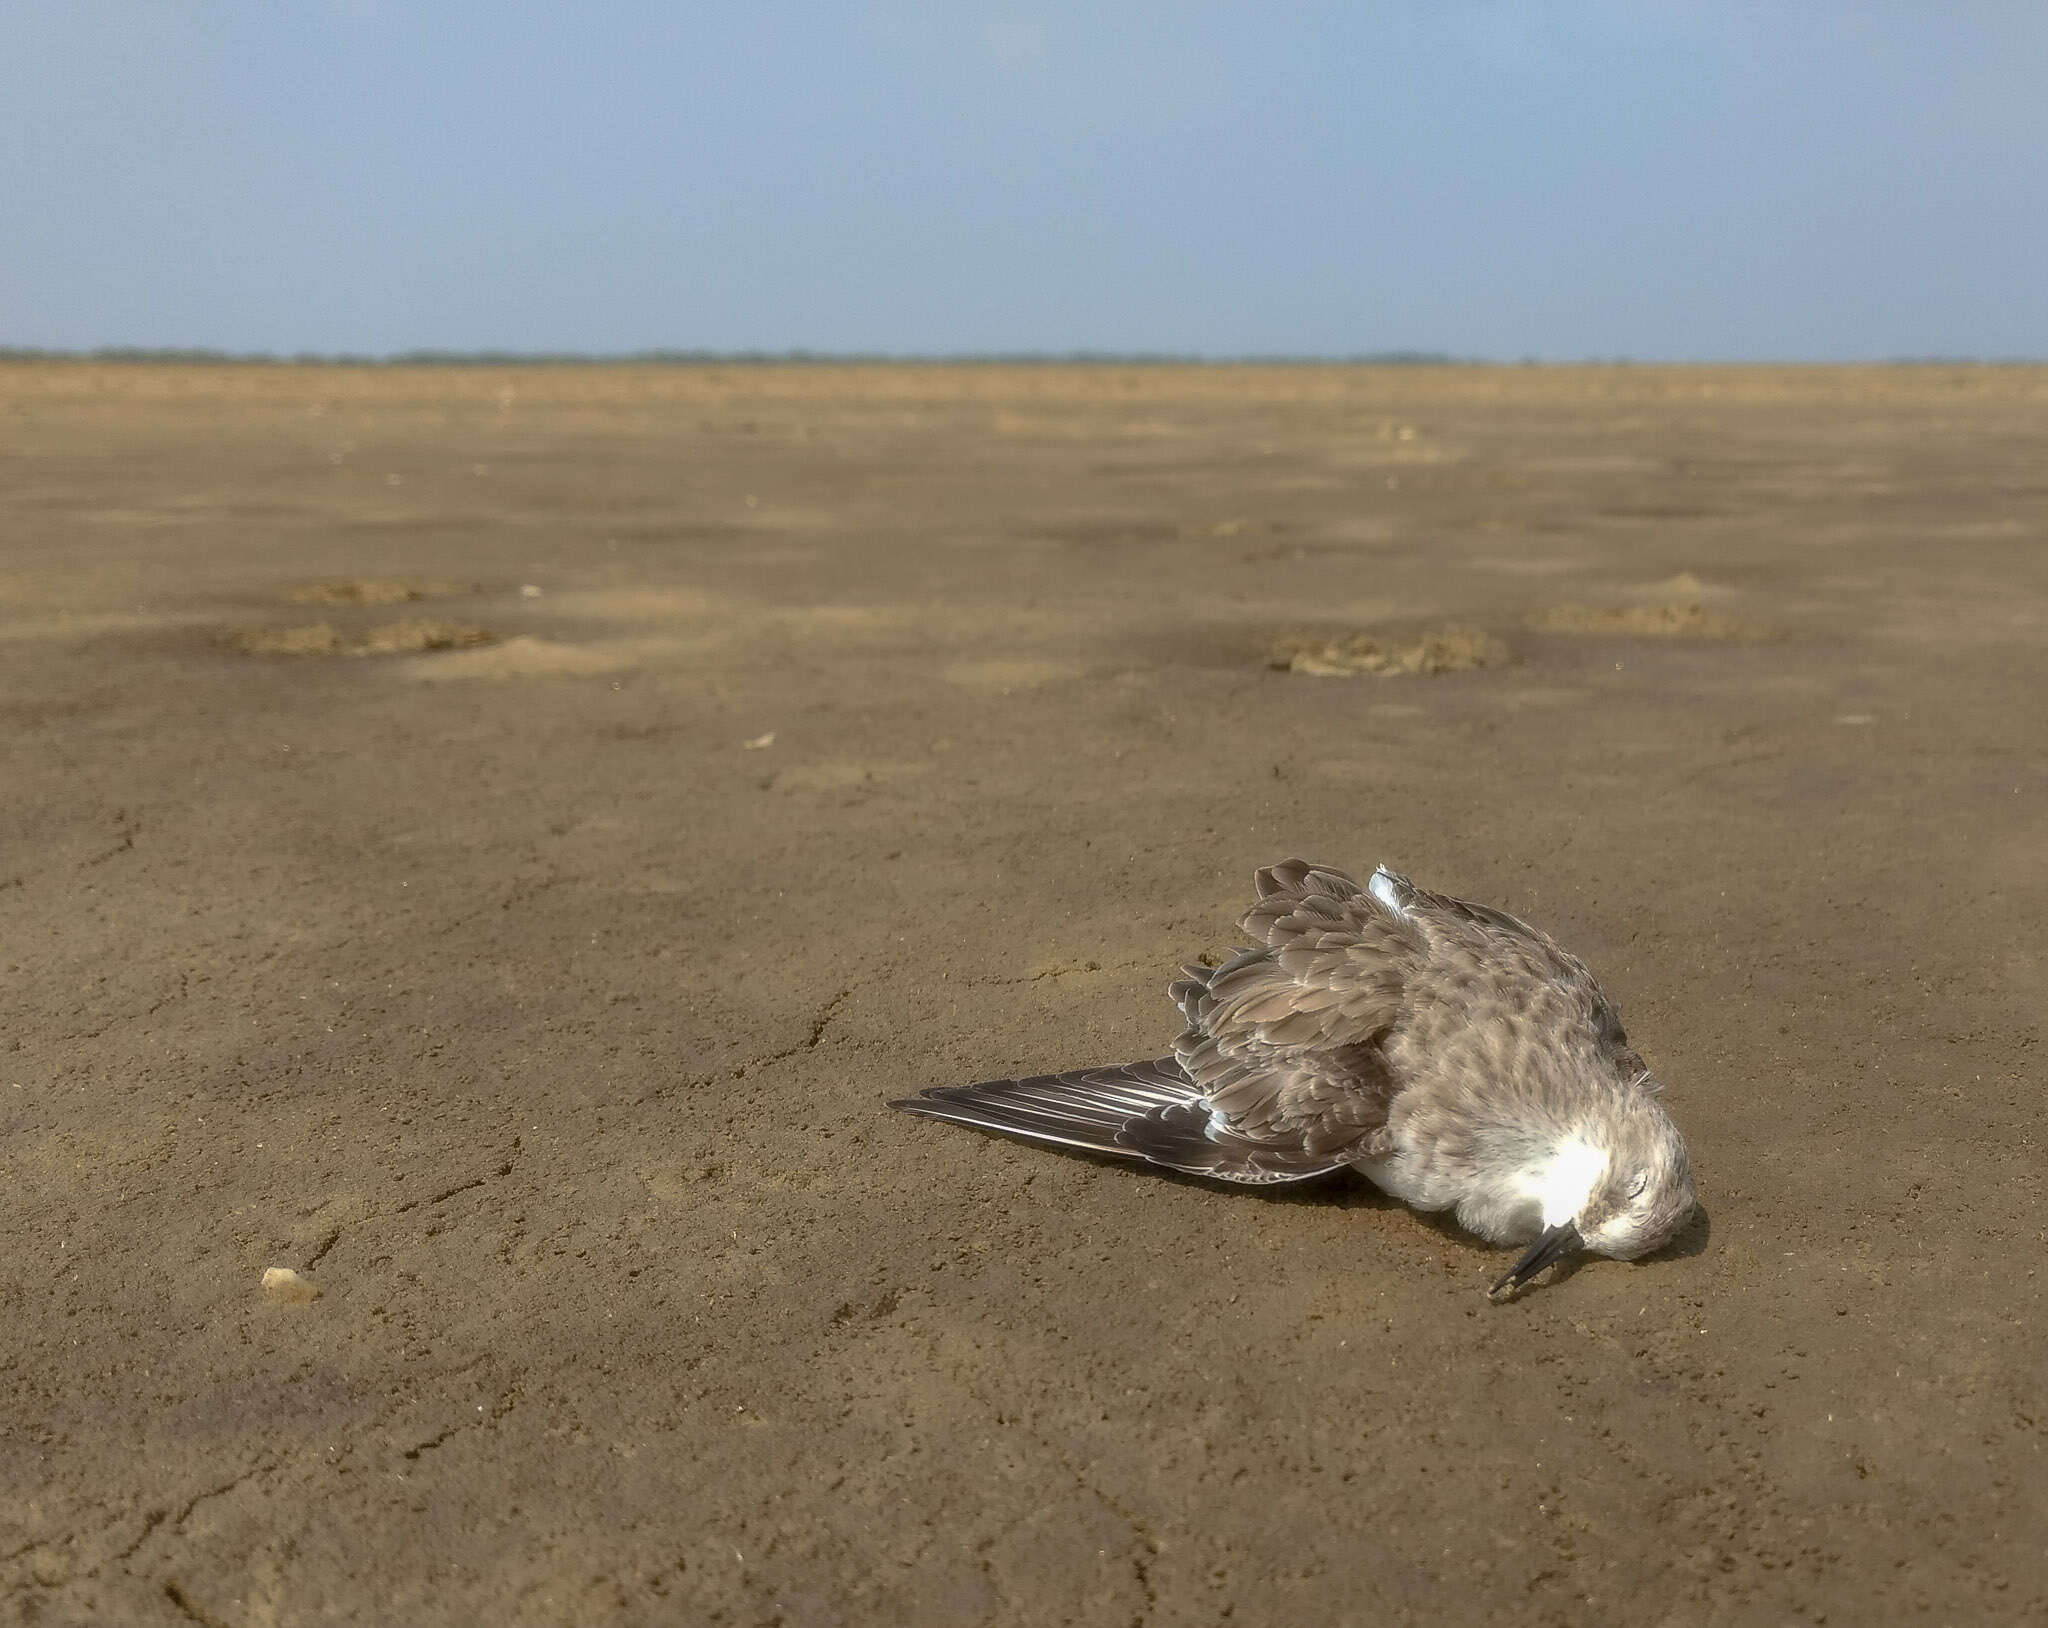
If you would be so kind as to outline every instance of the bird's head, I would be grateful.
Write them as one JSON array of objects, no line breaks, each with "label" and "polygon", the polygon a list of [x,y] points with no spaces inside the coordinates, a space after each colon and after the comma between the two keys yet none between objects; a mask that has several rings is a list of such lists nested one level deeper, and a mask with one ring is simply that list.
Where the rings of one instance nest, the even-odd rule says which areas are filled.
[{"label": "bird's head", "polygon": [[1563,1143],[1544,1184],[1543,1233],[1490,1292],[1497,1300],[1513,1294],[1552,1264],[1582,1251],[1630,1261],[1668,1244],[1692,1215],[1698,1202],[1683,1136],[1655,1098],[1646,1076],[1633,1082],[1626,1109],[1574,1134]]}]

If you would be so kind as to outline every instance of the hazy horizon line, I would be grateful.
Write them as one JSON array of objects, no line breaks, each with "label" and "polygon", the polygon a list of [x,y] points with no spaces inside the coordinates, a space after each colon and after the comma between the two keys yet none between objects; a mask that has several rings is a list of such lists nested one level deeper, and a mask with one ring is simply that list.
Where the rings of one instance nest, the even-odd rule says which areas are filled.
[{"label": "hazy horizon line", "polygon": [[381,367],[434,366],[763,366],[846,365],[891,366],[1126,366],[1657,367],[1874,367],[1897,366],[2013,367],[2048,365],[2048,357],[1909,355],[1863,360],[1708,360],[1611,356],[1506,359],[1417,350],[1394,350],[1328,354],[1117,351],[1083,349],[1064,351],[915,352],[682,348],[652,348],[622,352],[409,349],[390,353],[238,351],[205,347],[106,346],[82,349],[0,345],[0,361],[203,365]]}]

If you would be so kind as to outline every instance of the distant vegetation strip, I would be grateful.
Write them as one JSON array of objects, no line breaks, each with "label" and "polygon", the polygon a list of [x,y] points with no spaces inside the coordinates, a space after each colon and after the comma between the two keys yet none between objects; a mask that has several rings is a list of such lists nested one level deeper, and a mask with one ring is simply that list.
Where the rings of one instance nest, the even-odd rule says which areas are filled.
[{"label": "distant vegetation strip", "polygon": [[1473,360],[1435,352],[1395,351],[1326,356],[1274,355],[1209,356],[1196,354],[1092,351],[917,354],[807,351],[734,351],[663,349],[616,353],[415,350],[385,355],[334,353],[283,354],[190,348],[117,347],[77,350],[0,346],[0,361],[56,361],[210,365],[309,366],[565,366],[700,365],[745,366],[844,365],[1102,365],[1133,366],[1272,365],[1352,365],[1407,366],[1453,365]]}]

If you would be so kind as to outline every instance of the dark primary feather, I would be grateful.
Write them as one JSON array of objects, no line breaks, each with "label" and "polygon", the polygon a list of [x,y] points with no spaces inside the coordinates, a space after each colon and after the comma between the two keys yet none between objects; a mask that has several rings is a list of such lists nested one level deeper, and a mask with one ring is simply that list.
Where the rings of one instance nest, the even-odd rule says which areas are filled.
[{"label": "dark primary feather", "polygon": [[1309,1179],[1338,1169],[1346,1160],[1315,1156],[1300,1148],[1270,1147],[1216,1128],[1208,1105],[1199,1097],[1174,1057],[1121,1065],[1080,1069],[1061,1074],[934,1088],[891,1104],[912,1113],[981,1129],[1112,1156],[1141,1159],[1176,1170],[1235,1183],[1268,1184]]},{"label": "dark primary feather", "polygon": [[1174,1058],[1169,1057],[1125,1065],[1079,1069],[1060,1074],[933,1088],[891,1105],[927,1117],[1113,1155],[1140,1156],[1117,1139],[1126,1126],[1150,1113],[1192,1103],[1196,1097]]}]

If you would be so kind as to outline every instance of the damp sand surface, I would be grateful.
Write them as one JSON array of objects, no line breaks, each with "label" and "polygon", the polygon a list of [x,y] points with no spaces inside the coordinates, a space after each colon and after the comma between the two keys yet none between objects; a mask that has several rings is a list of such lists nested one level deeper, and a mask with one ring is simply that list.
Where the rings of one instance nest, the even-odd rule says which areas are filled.
[{"label": "damp sand surface", "polygon": [[[9,1449],[0,1487],[0,1619],[11,1622],[1472,1623],[2023,1622],[2048,1614],[2042,1022],[2048,900],[2048,374],[2026,369],[217,368],[6,364],[0,381],[0,633],[7,1014],[0,1055]],[[1600,972],[1692,1141],[1706,1212],[1670,1253],[1632,1266],[1596,1261],[1503,1308],[1485,1302],[1504,1258],[1351,1182],[1263,1198],[1013,1146],[886,1112],[885,1100],[948,1081],[1158,1055],[1178,1028],[1162,990],[1177,961],[1229,949],[1255,867],[1294,854],[1365,870],[1378,861],[1546,926]]]}]

